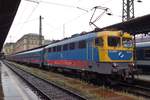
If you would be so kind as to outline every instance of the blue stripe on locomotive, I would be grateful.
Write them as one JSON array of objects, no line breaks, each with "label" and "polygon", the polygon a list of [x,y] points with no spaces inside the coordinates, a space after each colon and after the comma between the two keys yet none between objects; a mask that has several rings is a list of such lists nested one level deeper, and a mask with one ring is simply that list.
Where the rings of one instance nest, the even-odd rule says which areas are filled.
[{"label": "blue stripe on locomotive", "polygon": [[78,37],[76,37],[69,39],[53,44],[51,44],[45,48],[55,47],[54,46],[62,45],[74,42],[78,42],[84,40],[86,40],[86,48],[82,48],[82,49],[77,48],[73,50],[62,51],[60,52],[55,52],[47,53],[48,56],[49,57],[45,59],[50,60],[79,60],[94,61],[99,61],[98,51],[99,50],[91,45],[94,43],[92,43],[96,36],[97,36],[96,33],[89,33],[91,34],[82,35]]},{"label": "blue stripe on locomotive", "polygon": [[130,60],[132,57],[132,53],[133,52],[129,51],[115,50],[110,50],[109,49],[108,54],[111,60]]},{"label": "blue stripe on locomotive", "polygon": [[[60,52],[48,53],[48,60],[80,60],[95,61],[99,61],[98,52],[99,51],[95,48],[94,48],[88,47],[90,48],[81,49],[79,49],[64,51]],[[87,53],[87,49],[89,50]],[[93,50],[93,55],[92,53]]]}]

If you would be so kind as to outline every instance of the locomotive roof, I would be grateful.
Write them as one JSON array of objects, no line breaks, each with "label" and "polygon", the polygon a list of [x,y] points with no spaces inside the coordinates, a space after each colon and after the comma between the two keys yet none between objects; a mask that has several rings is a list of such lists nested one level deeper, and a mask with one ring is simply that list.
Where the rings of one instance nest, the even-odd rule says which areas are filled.
[{"label": "locomotive roof", "polygon": [[46,47],[46,48],[55,46],[60,45],[61,45],[65,44],[79,41],[92,38],[96,37],[96,33],[94,31],[93,33],[82,35],[78,35],[80,36],[73,37],[63,40],[59,41],[55,43],[52,43],[47,46]]},{"label": "locomotive roof", "polygon": [[[93,32],[95,31],[91,32],[90,32],[82,34],[76,34],[69,38],[64,39],[54,42],[53,42],[46,46],[46,48],[56,46],[65,44],[79,41],[93,38],[97,36],[97,32]],[[110,32],[108,31],[98,31],[103,33],[100,34],[103,34],[105,32]],[[113,30],[113,32],[118,32],[122,30],[120,30]]]}]

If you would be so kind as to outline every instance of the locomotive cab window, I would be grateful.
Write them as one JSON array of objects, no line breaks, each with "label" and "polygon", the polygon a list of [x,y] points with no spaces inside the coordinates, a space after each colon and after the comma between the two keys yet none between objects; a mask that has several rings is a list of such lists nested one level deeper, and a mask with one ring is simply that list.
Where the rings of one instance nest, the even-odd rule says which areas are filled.
[{"label": "locomotive cab window", "polygon": [[99,37],[95,39],[95,45],[98,46],[103,46],[103,41],[102,37]]},{"label": "locomotive cab window", "polygon": [[63,51],[69,50],[68,49],[68,44],[64,44],[66,45],[63,45]]},{"label": "locomotive cab window", "polygon": [[69,46],[70,51],[71,50],[75,49],[75,43],[70,43]]},{"label": "locomotive cab window", "polygon": [[120,46],[120,37],[113,36],[109,36],[108,39],[108,46],[116,47]]},{"label": "locomotive cab window", "polygon": [[133,45],[132,38],[123,38],[122,41],[124,47],[129,48],[133,47]]}]

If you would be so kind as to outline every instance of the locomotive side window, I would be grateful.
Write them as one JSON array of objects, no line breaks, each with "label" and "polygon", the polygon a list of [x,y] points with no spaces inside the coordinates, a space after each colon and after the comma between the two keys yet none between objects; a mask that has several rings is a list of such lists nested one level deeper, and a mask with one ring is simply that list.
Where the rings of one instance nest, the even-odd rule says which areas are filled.
[{"label": "locomotive side window", "polygon": [[144,52],[144,56],[145,58],[149,58],[150,60],[150,49],[145,49]]},{"label": "locomotive side window", "polygon": [[108,38],[108,46],[116,47],[120,46],[120,37],[110,36]]},{"label": "locomotive side window", "polygon": [[78,49],[79,48],[86,48],[86,41],[84,39],[83,41],[79,41]]},{"label": "locomotive side window", "polygon": [[71,50],[75,49],[75,43],[70,43],[69,46],[70,51]]},{"label": "locomotive side window", "polygon": [[95,41],[95,45],[98,46],[103,46],[103,40],[100,36],[99,38],[96,38]]},{"label": "locomotive side window", "polygon": [[132,38],[123,38],[122,41],[124,47],[131,48],[133,45]]},{"label": "locomotive side window", "polygon": [[49,47],[48,52],[52,52],[52,48],[50,48]]},{"label": "locomotive side window", "polygon": [[64,44],[66,45],[63,45],[63,51],[69,50],[68,49],[68,44]]},{"label": "locomotive side window", "polygon": [[53,52],[56,52],[56,47],[53,47]]},{"label": "locomotive side window", "polygon": [[57,52],[60,52],[61,50],[61,46],[57,46]]}]

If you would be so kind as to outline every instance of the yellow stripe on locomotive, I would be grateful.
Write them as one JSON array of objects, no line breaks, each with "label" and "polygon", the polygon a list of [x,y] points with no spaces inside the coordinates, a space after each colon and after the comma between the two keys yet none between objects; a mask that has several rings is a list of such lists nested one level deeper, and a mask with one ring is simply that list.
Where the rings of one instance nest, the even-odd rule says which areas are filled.
[{"label": "yellow stripe on locomotive", "polygon": [[[98,32],[97,35],[98,38],[100,43],[95,45],[99,52],[99,58],[100,62],[133,62],[133,47],[132,36],[130,34],[126,33],[122,33],[122,31],[105,31],[101,32]],[[95,41],[96,43],[96,40]]]}]

